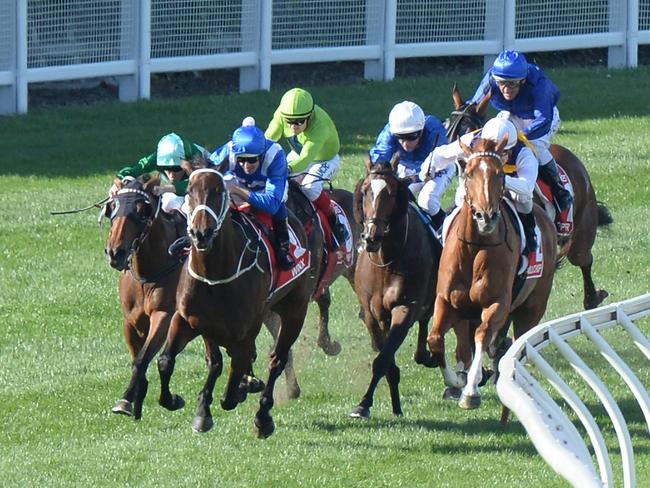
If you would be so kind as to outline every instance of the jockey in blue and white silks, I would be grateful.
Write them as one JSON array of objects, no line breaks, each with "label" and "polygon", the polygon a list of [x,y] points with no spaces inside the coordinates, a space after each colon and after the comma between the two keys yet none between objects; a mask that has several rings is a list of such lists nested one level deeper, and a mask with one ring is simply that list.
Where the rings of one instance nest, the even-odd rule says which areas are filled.
[{"label": "jockey in blue and white silks", "polygon": [[289,239],[287,225],[287,210],[286,206],[288,169],[285,151],[279,144],[266,138],[261,130],[254,126],[254,120],[248,116],[244,121],[244,125],[233,132],[232,139],[211,154],[209,159],[216,165],[220,165],[224,160],[228,161],[224,177],[231,195],[248,203],[254,208],[272,215],[274,233],[276,238],[278,263],[282,269],[290,269],[294,264],[289,254]]},{"label": "jockey in blue and white silks", "polygon": [[418,105],[409,101],[403,101],[393,107],[389,115],[389,120],[378,136],[374,146],[369,153],[372,164],[378,161],[389,161],[398,152],[400,157],[397,169],[398,176],[402,178],[411,178],[412,182],[408,187],[414,195],[419,192],[418,203],[432,218],[435,226],[439,227],[444,219],[444,212],[440,207],[440,199],[449,185],[455,173],[455,167],[452,163],[448,168],[443,168],[425,182],[418,177],[422,163],[435,147],[448,143],[443,125],[437,117],[430,115],[426,116]]},{"label": "jockey in blue and white silks", "polygon": [[492,106],[499,111],[498,117],[509,118],[535,148],[539,161],[540,168],[539,173],[541,178],[550,185],[560,211],[569,207],[573,199],[560,180],[558,169],[550,150],[551,139],[560,127],[560,118],[557,106],[560,96],[560,91],[538,66],[532,63],[528,63],[523,53],[507,50],[499,54],[492,67],[485,75],[469,103],[479,103],[489,94]]}]

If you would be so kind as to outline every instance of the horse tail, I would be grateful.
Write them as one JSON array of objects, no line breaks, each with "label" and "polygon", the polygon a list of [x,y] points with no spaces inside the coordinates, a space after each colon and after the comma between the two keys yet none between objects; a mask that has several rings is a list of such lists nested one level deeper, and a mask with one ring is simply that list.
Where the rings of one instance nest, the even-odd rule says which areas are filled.
[{"label": "horse tail", "polygon": [[597,200],[598,214],[598,226],[605,226],[613,223],[613,218],[611,213],[609,209],[605,203]]}]

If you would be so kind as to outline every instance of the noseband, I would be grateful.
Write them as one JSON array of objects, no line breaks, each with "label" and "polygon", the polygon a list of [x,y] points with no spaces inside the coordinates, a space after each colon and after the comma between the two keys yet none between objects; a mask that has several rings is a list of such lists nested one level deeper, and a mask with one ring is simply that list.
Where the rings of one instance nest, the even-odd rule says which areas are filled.
[{"label": "noseband", "polygon": [[[112,224],[116,217],[123,216],[134,222],[137,228],[139,233],[129,245],[128,254],[129,269],[133,256],[138,250],[141,244],[148,236],[153,222],[157,216],[160,209],[160,202],[155,209],[148,193],[138,188],[121,188],[111,201],[115,203],[116,207],[113,211],[110,218]],[[142,218],[135,210],[135,203],[142,201],[151,209],[149,217]]]},{"label": "noseband", "polygon": [[197,205],[192,211],[189,219],[188,228],[188,232],[192,237],[191,230],[194,223],[194,220],[199,212],[204,211],[212,217],[215,223],[210,229],[212,231],[211,241],[217,235],[226,217],[228,210],[228,204],[230,197],[229,192],[225,185],[225,181],[223,175],[217,170],[210,168],[202,168],[192,172],[189,177],[190,183],[195,175],[201,173],[213,173],[219,176],[223,184],[222,199],[220,212],[218,215],[208,205],[202,204]]}]

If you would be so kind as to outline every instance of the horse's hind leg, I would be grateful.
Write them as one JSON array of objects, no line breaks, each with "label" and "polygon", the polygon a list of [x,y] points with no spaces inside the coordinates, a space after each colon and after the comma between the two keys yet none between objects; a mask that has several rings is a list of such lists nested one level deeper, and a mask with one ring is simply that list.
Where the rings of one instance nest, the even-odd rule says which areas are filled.
[{"label": "horse's hind leg", "polygon": [[198,405],[196,414],[192,424],[192,429],[196,432],[204,433],[210,430],[213,425],[213,420],[210,408],[213,398],[213,391],[217,378],[221,375],[223,367],[223,360],[222,355],[217,344],[210,340],[204,337],[205,349],[205,358],[208,371],[208,375],[205,384],[198,397]]},{"label": "horse's hind leg", "polygon": [[396,416],[402,416],[403,414],[401,407],[401,400],[399,390],[400,374],[400,370],[396,363],[394,355],[392,361],[389,365],[386,374],[386,378],[389,388],[392,406],[393,414]]},{"label": "horse's hind leg", "polygon": [[183,399],[180,395],[172,394],[169,387],[175,364],[175,357],[185,348],[187,344],[197,336],[198,332],[191,328],[178,312],[173,316],[167,337],[167,342],[165,347],[158,359],[158,368],[160,377],[161,385],[159,404],[168,410],[173,411],[182,408],[185,403]]},{"label": "horse's hind leg", "polygon": [[255,414],[254,424],[259,438],[265,438],[270,436],[274,432],[275,426],[270,412],[274,403],[273,395],[276,381],[282,372],[287,362],[290,349],[297,339],[303,326],[308,304],[306,301],[303,306],[286,306],[281,314],[282,323],[278,337],[270,356],[269,369],[269,375],[265,390],[261,393],[259,410]]},{"label": "horse's hind leg", "polygon": [[418,320],[418,333],[417,337],[416,350],[414,354],[414,360],[416,363],[428,368],[433,368],[437,366],[434,362],[433,358],[427,346],[427,339],[428,331],[427,327],[428,323],[428,319]]},{"label": "horse's hind leg", "polygon": [[584,296],[583,307],[588,310],[598,307],[608,296],[608,292],[603,289],[596,290],[592,277],[591,270],[592,264],[581,266],[583,282]]},{"label": "horse's hind leg", "polygon": [[[300,395],[301,391],[297,379],[293,362],[293,355],[291,351],[289,351],[284,371],[286,380],[287,394],[288,398],[293,399],[297,399]],[[280,317],[277,313],[271,312],[265,319],[264,323],[274,339],[274,344],[276,343],[280,330],[281,325],[280,321]]]},{"label": "horse's hind leg", "polygon": [[317,302],[319,310],[319,330],[318,345],[326,354],[331,356],[338,355],[341,351],[341,344],[337,341],[332,341],[329,332],[329,310],[331,303],[331,295],[328,287],[318,299]]},{"label": "horse's hind leg", "polygon": [[155,355],[161,347],[165,339],[171,318],[170,314],[166,312],[160,311],[152,314],[150,318],[150,323],[148,335],[143,345],[132,364],[132,378],[122,398],[111,410],[115,413],[120,413],[129,415],[133,414],[134,419],[141,419],[143,403],[148,389],[148,382],[146,378],[146,373],[149,365]]}]

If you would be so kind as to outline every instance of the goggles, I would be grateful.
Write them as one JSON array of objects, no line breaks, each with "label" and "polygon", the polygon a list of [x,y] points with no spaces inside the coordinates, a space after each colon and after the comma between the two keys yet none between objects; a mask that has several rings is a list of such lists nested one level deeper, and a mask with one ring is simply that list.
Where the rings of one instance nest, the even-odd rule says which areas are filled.
[{"label": "goggles", "polygon": [[522,85],[524,80],[522,79],[511,80],[499,79],[495,79],[496,83],[501,87],[511,88],[515,88],[520,86]]},{"label": "goggles", "polygon": [[417,131],[415,132],[408,133],[402,134],[395,134],[395,137],[400,140],[411,141],[417,140],[420,135],[421,135],[422,131]]},{"label": "goggles", "polygon": [[304,124],[307,119],[306,118],[303,118],[299,119],[285,119],[286,123],[291,126],[300,126]]},{"label": "goggles", "polygon": [[237,157],[236,159],[239,164],[246,164],[244,163],[252,164],[256,164],[259,162],[260,158],[259,156],[240,156],[242,157]]}]

